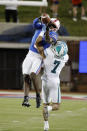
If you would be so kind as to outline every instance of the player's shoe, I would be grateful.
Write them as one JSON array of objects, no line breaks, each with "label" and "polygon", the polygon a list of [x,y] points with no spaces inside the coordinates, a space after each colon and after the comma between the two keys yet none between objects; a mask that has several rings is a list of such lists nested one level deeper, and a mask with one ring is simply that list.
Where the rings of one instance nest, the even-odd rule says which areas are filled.
[{"label": "player's shoe", "polygon": [[41,98],[42,97],[38,96],[36,98],[36,108],[39,108],[41,105]]},{"label": "player's shoe", "polygon": [[32,106],[30,105],[28,99],[29,101],[29,97],[27,96],[25,96],[23,101],[22,106],[23,106],[27,107]]},{"label": "player's shoe", "polygon": [[49,125],[48,121],[44,123],[44,131],[48,131],[49,129]]}]

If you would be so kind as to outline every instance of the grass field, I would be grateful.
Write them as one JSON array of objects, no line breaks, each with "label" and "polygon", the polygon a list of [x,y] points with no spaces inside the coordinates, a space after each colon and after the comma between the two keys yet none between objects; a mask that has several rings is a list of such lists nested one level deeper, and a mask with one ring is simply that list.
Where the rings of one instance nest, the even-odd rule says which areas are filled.
[{"label": "grass field", "polygon": [[[42,111],[42,107],[38,109],[36,108],[35,107],[35,101],[33,98],[31,101],[31,105],[33,105],[29,108],[26,108],[21,106],[22,100],[21,98],[0,98],[0,131],[43,131],[43,122]],[[50,130],[48,131],[87,131],[87,101],[73,100],[62,100],[62,103],[59,111],[55,112],[51,112],[49,119],[50,126]]]}]

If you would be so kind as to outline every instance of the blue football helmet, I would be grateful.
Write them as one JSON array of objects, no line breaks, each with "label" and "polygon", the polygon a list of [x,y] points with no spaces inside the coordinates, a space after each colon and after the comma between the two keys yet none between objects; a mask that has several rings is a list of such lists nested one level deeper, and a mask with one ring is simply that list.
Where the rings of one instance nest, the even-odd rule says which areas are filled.
[{"label": "blue football helmet", "polygon": [[49,35],[52,39],[54,42],[55,44],[57,42],[58,38],[58,33],[54,32],[55,31],[51,31],[50,30]]},{"label": "blue football helmet", "polygon": [[56,56],[60,58],[61,57],[62,57],[68,53],[68,49],[67,44],[63,41],[57,41],[57,43],[55,45],[51,46],[51,48],[53,52]]}]

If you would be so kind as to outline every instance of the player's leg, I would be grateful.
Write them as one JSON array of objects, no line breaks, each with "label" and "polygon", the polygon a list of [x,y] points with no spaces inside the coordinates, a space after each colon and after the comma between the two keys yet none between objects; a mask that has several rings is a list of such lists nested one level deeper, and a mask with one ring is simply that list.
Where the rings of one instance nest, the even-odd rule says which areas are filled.
[{"label": "player's leg", "polygon": [[48,120],[49,116],[48,108],[47,108],[49,104],[45,104],[44,102],[43,107],[43,112],[44,124],[44,131],[48,131],[49,129],[49,124]]},{"label": "player's leg", "polygon": [[83,6],[81,8],[81,16],[85,16],[85,10]]},{"label": "player's leg", "polygon": [[74,6],[73,4],[73,21],[77,21],[77,6]]},{"label": "player's leg", "polygon": [[52,111],[58,110],[61,102],[61,95],[60,88],[60,84],[58,84],[55,80],[53,84],[54,86],[54,88],[51,88],[50,93],[50,97],[52,101],[52,104],[48,106],[48,111],[49,113],[52,109]]},{"label": "player's leg", "polygon": [[31,71],[31,75],[30,75],[35,89],[36,93],[36,107],[39,108],[41,104],[40,90],[39,85],[39,81],[37,76],[38,76],[41,70],[42,64],[42,57],[40,55],[36,54],[35,55],[35,59],[33,55],[33,61]]},{"label": "player's leg", "polygon": [[[31,78],[32,81],[36,92],[36,107],[39,108],[41,103],[40,93],[39,88],[39,84],[37,79],[37,75],[38,75],[42,66],[42,57],[38,54],[31,51],[30,50],[26,57],[23,63],[23,67],[22,65],[23,70],[23,74],[29,74],[30,78],[29,76],[29,80]],[[29,87],[30,89],[29,85],[30,86],[29,84],[28,87],[26,83],[25,85],[24,89],[25,88],[25,92],[27,92],[27,89],[26,88]]]},{"label": "player's leg", "polygon": [[29,93],[29,89],[31,85],[31,80],[29,75],[23,75],[24,88],[24,99],[22,105],[23,106],[29,107],[30,106],[29,101],[29,95],[28,97]]},{"label": "player's leg", "polygon": [[36,73],[32,72],[31,74],[31,78],[33,83],[36,94],[36,108],[39,108],[41,104],[41,99],[40,94],[39,83]]},{"label": "player's leg", "polygon": [[58,110],[61,102],[61,96],[60,85],[55,79],[53,82],[54,88],[51,87],[50,93],[50,97],[52,101],[52,104],[48,106],[48,112],[52,110],[53,111]]},{"label": "player's leg", "polygon": [[81,5],[81,19],[87,21],[87,18],[85,14],[85,9],[83,5]]},{"label": "player's leg", "polygon": [[48,121],[49,115],[47,107],[49,104],[49,100],[50,102],[49,97],[49,90],[46,85],[46,81],[42,80],[42,93],[43,107],[43,112],[44,126],[44,131],[48,131],[49,129],[49,122]]},{"label": "player's leg", "polygon": [[[58,82],[58,80],[50,80],[50,81],[45,84],[46,83],[41,83],[45,86],[42,87],[46,87],[47,86],[49,90],[47,92],[46,88],[42,88],[43,90],[42,89],[43,94],[42,92],[43,96],[44,100],[43,98],[44,103],[46,103],[45,107],[44,105],[43,111],[44,121],[48,121],[48,116],[50,115],[47,115],[51,112],[49,111],[53,111],[58,110],[61,102],[61,98],[60,85]],[[50,103],[50,98],[52,102],[52,104],[48,105],[47,103]]]},{"label": "player's leg", "polygon": [[58,15],[59,2],[59,0],[55,0],[55,2],[54,0],[52,5],[51,8],[53,12],[53,17],[55,17],[55,19]]},{"label": "player's leg", "polygon": [[13,22],[17,22],[18,12],[17,10],[13,10],[12,19],[13,17]]},{"label": "player's leg", "polygon": [[10,10],[5,9],[5,18],[6,22],[10,22]]},{"label": "player's leg", "polygon": [[22,103],[22,106],[26,106],[29,107],[30,105],[28,101],[29,99],[29,90],[31,87],[31,80],[29,74],[29,70],[31,66],[31,62],[30,57],[29,51],[25,58],[22,65],[22,71],[23,77],[23,81],[24,95],[24,99]]},{"label": "player's leg", "polygon": [[55,111],[59,109],[59,105],[61,104],[57,103],[52,103],[50,106],[49,103],[45,104],[44,102],[43,107],[43,111],[44,125],[44,130],[47,131],[49,130],[49,121],[48,123],[49,113],[51,111]]}]

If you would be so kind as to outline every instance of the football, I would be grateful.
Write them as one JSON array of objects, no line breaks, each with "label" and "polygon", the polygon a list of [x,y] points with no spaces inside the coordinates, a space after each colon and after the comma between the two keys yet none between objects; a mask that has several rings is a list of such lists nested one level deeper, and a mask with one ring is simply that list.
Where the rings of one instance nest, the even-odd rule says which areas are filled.
[{"label": "football", "polygon": [[43,15],[42,13],[41,20],[44,24],[48,24],[51,20],[50,16],[48,14],[44,13]]}]

